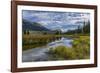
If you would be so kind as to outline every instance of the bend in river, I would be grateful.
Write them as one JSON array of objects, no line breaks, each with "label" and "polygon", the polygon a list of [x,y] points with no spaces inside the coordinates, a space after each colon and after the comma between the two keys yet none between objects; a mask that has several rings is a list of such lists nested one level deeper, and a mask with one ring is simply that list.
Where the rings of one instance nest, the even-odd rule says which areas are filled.
[{"label": "bend in river", "polygon": [[47,52],[49,51],[50,47],[54,47],[58,46],[63,45],[63,46],[72,47],[72,41],[74,41],[70,38],[67,38],[63,37],[59,40],[56,40],[45,45],[45,46],[33,48],[28,50],[23,51],[22,54],[22,62],[27,62],[40,61],[48,61],[49,55]]}]

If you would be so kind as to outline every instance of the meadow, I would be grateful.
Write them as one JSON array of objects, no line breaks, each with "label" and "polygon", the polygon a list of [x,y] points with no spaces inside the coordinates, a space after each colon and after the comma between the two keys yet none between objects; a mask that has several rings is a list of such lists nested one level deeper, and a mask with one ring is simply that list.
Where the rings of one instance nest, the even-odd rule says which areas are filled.
[{"label": "meadow", "polygon": [[55,40],[57,40],[61,39],[61,37],[74,38],[79,36],[66,35],[53,35],[55,34],[47,35],[39,35],[41,34],[36,35],[32,34],[28,35],[27,34],[23,34],[22,40],[23,38],[22,46],[23,44],[23,50],[27,50],[33,48],[40,46],[46,45],[46,44]]},{"label": "meadow", "polygon": [[23,50],[27,50],[33,48],[45,45],[46,44],[55,40],[57,40],[61,38],[61,36],[55,35],[23,35]]}]

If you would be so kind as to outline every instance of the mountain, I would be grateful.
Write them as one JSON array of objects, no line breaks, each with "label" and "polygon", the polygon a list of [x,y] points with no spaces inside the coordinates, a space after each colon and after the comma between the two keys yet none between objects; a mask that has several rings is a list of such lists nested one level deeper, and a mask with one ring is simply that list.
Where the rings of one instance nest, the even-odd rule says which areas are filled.
[{"label": "mountain", "polygon": [[50,31],[50,30],[40,24],[41,23],[27,21],[28,20],[23,19],[22,23],[23,31],[26,30],[39,31]]}]

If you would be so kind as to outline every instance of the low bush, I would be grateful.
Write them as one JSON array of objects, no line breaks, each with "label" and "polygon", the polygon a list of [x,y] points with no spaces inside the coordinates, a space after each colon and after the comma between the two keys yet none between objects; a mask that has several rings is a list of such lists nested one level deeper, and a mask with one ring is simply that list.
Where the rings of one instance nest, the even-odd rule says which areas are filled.
[{"label": "low bush", "polygon": [[58,46],[54,48],[50,48],[49,52],[51,56],[52,57],[54,57],[51,59],[57,59],[55,60],[62,59],[60,60],[64,59],[68,60],[79,59],[89,59],[90,55],[90,44],[89,40],[90,42],[89,37],[81,38],[81,37],[77,39],[74,39],[73,44],[72,42],[72,47],[71,48],[63,46]]}]

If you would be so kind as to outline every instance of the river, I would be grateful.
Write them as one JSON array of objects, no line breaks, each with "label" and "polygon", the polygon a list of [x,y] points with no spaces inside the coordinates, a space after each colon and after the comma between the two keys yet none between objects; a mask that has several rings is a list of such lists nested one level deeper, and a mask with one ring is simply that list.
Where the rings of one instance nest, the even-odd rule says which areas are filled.
[{"label": "river", "polygon": [[33,48],[28,50],[23,51],[22,54],[22,62],[27,62],[40,61],[48,61],[49,54],[48,56],[47,52],[49,51],[50,47],[54,47],[58,46],[63,45],[63,46],[72,47],[72,41],[74,41],[70,38],[66,38],[62,37],[60,40],[56,40],[45,45],[45,46]]}]

